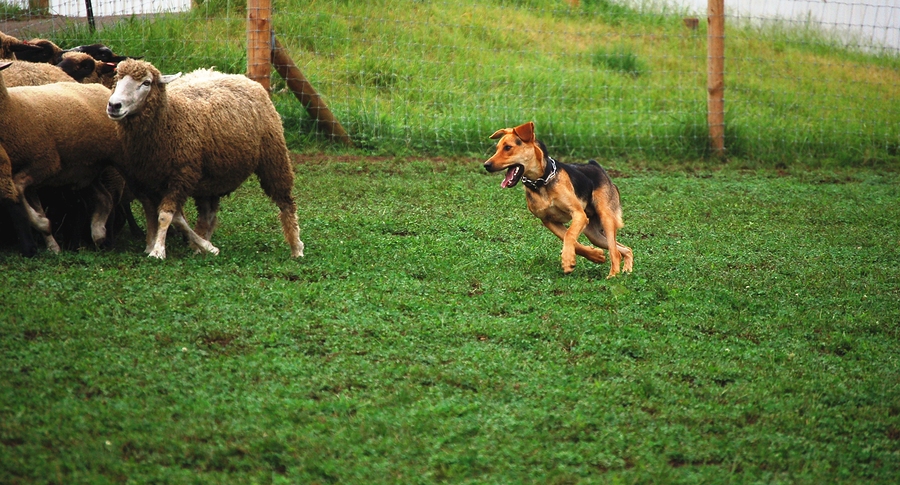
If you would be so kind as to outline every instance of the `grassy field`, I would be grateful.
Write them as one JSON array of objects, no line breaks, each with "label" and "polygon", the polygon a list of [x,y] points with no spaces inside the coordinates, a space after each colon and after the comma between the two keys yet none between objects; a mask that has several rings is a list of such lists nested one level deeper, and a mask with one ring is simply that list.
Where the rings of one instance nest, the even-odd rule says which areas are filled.
[{"label": "grassy field", "polygon": [[[686,32],[679,15],[640,13],[600,0],[571,9],[550,0],[468,2],[340,1],[298,2],[276,1],[278,35],[352,135],[356,150],[337,150],[315,135],[302,107],[276,81],[273,97],[298,160],[296,185],[305,258],[291,261],[273,207],[253,179],[222,203],[217,257],[196,255],[176,236],[170,237],[165,262],[145,257],[142,240],[124,235],[113,252],[81,251],[23,259],[12,244],[0,248],[0,483],[305,483],[546,483],[864,483],[893,484],[900,475],[900,137],[900,62],[896,56],[843,50],[818,34],[729,24],[726,103],[729,162],[705,161],[705,31]],[[635,251],[635,273],[607,280],[609,268],[580,259],[573,274],[562,275],[559,242],[528,213],[521,188],[506,190],[482,168],[494,129],[535,119],[539,135],[564,162],[597,156],[621,189],[626,224],[618,239]],[[213,65],[231,73],[245,70],[243,1],[206,0],[190,13],[148,19],[130,18],[92,34],[82,25],[43,34],[65,46],[101,41],[129,55],[144,55],[168,73]]]},{"label": "grassy field", "polygon": [[[486,136],[496,129],[534,120],[541,138],[559,154],[627,160],[680,161],[708,156],[706,117],[706,21],[695,31],[685,29],[680,12],[636,11],[607,0],[582,1],[576,9],[559,0],[424,2],[403,0],[302,2],[277,0],[273,22],[277,36],[356,142],[367,154],[436,156],[480,154]],[[849,50],[810,27],[749,26],[729,17],[726,36],[726,144],[729,156],[772,167],[801,163],[818,166],[880,166],[900,164],[900,58],[894,53]],[[205,0],[190,12],[147,19],[132,17],[93,32],[82,22],[65,29],[40,33],[65,47],[102,41],[123,54],[144,56],[168,73],[212,66],[228,72],[246,71],[245,1]],[[274,97],[294,150],[331,149],[314,131],[313,124],[299,103],[276,78]]]},{"label": "grassy field", "polygon": [[125,237],[114,252],[81,251],[23,259],[9,246],[0,255],[0,483],[13,483],[894,483],[900,471],[900,217],[900,177],[893,171],[744,171],[703,164],[681,166],[679,171],[647,171],[626,163],[610,167],[623,196],[626,226],[619,239],[636,251],[635,273],[607,281],[608,267],[580,259],[573,275],[563,276],[559,261],[560,243],[527,212],[520,188],[502,191],[499,175],[485,174],[478,159],[373,159],[321,156],[298,164],[299,213],[307,257],[290,261],[273,206],[252,180],[223,203],[220,228],[212,240],[223,252],[217,257],[194,256],[179,238],[170,238],[167,261],[148,260],[141,240]]}]

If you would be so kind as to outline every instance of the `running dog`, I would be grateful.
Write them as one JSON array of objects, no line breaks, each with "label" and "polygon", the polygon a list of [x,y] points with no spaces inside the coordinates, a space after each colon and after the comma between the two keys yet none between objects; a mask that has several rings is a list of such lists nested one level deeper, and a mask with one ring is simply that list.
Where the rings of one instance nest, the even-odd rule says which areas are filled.
[{"label": "running dog", "polygon": [[[511,188],[523,180],[528,209],[552,232],[563,241],[561,257],[562,269],[566,275],[574,270],[577,254],[597,263],[604,263],[606,258],[602,249],[583,245],[577,241],[583,232],[596,247],[610,250],[611,269],[608,278],[616,276],[620,271],[631,272],[633,265],[633,250],[616,242],[616,231],[623,227],[622,214],[618,189],[603,168],[593,160],[585,164],[564,164],[550,157],[544,144],[535,139],[533,121],[516,127],[498,130],[489,138],[499,139],[495,154],[483,164],[488,172],[507,171],[500,187]],[[564,226],[571,220],[569,227]]]}]

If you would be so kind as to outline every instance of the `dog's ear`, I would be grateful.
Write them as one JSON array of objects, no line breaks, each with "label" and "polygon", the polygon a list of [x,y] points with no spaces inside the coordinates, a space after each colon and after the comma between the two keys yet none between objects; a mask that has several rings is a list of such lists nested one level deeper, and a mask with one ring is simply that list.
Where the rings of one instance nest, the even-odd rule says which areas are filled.
[{"label": "dog's ear", "polygon": [[534,122],[528,122],[514,128],[513,131],[523,142],[530,143],[534,141]]},{"label": "dog's ear", "polygon": [[490,136],[490,139],[495,139],[500,138],[505,135],[513,132],[512,131],[512,130],[508,128],[504,128],[506,129],[501,129],[496,131],[495,133]]}]

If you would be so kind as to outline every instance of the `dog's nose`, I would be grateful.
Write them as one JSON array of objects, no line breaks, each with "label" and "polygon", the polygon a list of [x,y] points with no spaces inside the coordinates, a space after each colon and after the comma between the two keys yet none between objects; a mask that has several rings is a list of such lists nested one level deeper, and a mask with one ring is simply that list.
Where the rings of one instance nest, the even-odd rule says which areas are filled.
[{"label": "dog's nose", "polygon": [[492,160],[485,161],[483,165],[486,170],[490,171],[492,167]]}]

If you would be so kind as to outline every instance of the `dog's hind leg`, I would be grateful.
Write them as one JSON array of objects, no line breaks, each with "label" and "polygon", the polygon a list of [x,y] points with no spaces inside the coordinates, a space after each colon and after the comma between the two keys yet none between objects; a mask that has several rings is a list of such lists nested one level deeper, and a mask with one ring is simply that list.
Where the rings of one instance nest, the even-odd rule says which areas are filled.
[{"label": "dog's hind leg", "polygon": [[[593,244],[601,248],[609,250],[610,248],[609,242],[604,234],[601,223],[593,219],[590,224],[585,229],[584,233]],[[622,268],[623,272],[632,272],[633,266],[633,251],[628,247],[616,242],[616,247],[619,254],[623,261]]]},{"label": "dog's hind leg", "polygon": [[[576,241],[574,243],[574,248],[575,254],[586,258],[595,263],[604,263],[606,258],[602,250],[583,245]],[[562,224],[550,221],[542,221],[545,227],[546,227],[564,242],[568,229]],[[566,274],[570,273],[574,268],[574,262],[572,262],[572,268],[566,270],[565,261],[563,261],[563,269]]]}]

